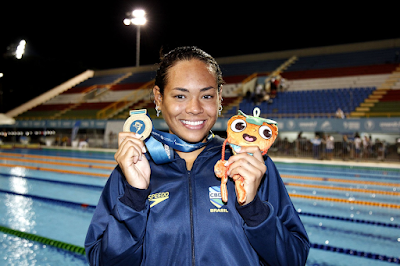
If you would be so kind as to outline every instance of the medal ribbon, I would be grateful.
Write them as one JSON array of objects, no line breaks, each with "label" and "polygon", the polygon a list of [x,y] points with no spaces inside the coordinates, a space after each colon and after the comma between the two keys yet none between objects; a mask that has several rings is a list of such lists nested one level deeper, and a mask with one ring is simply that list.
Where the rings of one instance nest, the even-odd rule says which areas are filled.
[{"label": "medal ribbon", "polygon": [[146,146],[150,154],[154,161],[158,164],[168,163],[172,160],[174,156],[173,149],[175,149],[184,152],[190,152],[201,148],[205,146],[214,138],[214,135],[211,131],[208,137],[206,142],[189,143],[181,139],[176,135],[160,131],[153,128],[150,137],[146,141]]}]

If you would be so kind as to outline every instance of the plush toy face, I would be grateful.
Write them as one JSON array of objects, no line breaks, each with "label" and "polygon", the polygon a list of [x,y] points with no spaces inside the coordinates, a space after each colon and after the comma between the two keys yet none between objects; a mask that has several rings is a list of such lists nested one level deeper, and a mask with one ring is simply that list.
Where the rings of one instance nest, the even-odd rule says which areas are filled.
[{"label": "plush toy face", "polygon": [[269,120],[267,122],[263,122],[268,120],[257,117],[242,115],[240,114],[232,117],[228,122],[227,133],[227,141],[231,144],[239,146],[258,146],[263,153],[266,153],[271,146],[275,140],[278,134],[278,128],[275,121]]}]

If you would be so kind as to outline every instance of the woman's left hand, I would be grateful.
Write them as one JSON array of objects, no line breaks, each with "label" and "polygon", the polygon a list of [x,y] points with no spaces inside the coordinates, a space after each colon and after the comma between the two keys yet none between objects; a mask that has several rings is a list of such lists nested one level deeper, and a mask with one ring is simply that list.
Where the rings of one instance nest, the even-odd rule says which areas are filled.
[{"label": "woman's left hand", "polygon": [[[241,147],[240,151],[235,155],[231,156],[228,161],[229,167],[228,176],[232,177],[236,174],[241,175],[244,179],[244,188],[247,195],[246,200],[243,205],[245,205],[253,201],[257,193],[259,186],[264,175],[267,169],[265,165],[263,157],[260,150],[257,146],[253,146],[249,147]],[[247,154],[249,153],[254,155]]]}]

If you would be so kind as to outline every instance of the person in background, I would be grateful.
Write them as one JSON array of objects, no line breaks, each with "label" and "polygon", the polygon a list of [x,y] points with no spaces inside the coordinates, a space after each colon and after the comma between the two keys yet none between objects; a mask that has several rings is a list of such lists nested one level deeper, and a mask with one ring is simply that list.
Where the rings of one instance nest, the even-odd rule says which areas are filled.
[{"label": "person in background", "polygon": [[334,147],[334,138],[333,136],[328,134],[327,138],[326,139],[326,150],[327,158],[328,160],[332,160],[333,159]]},{"label": "person in background", "polygon": [[362,140],[361,139],[359,133],[356,133],[354,139],[355,158],[358,161],[360,157],[361,151]]},{"label": "person in background", "polygon": [[345,117],[344,112],[340,109],[342,108],[338,108],[336,112],[336,118],[344,119]]},{"label": "person in background", "polygon": [[322,141],[319,135],[317,134],[315,134],[315,137],[311,140],[310,141],[313,145],[313,155],[314,159],[319,159],[320,157],[319,153],[320,147]]}]

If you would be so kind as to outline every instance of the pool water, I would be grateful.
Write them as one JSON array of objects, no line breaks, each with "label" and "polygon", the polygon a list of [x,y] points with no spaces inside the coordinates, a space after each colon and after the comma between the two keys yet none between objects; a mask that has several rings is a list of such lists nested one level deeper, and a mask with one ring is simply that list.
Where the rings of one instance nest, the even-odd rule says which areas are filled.
[{"label": "pool water", "polygon": [[[290,163],[275,161],[295,207],[298,211],[312,243],[307,265],[378,265],[400,264],[400,167],[389,168]],[[83,247],[87,230],[102,189],[109,175],[116,164],[112,152],[94,152],[55,150],[0,150],[0,226]],[[47,245],[0,231],[0,265],[89,265],[84,255]]]}]

